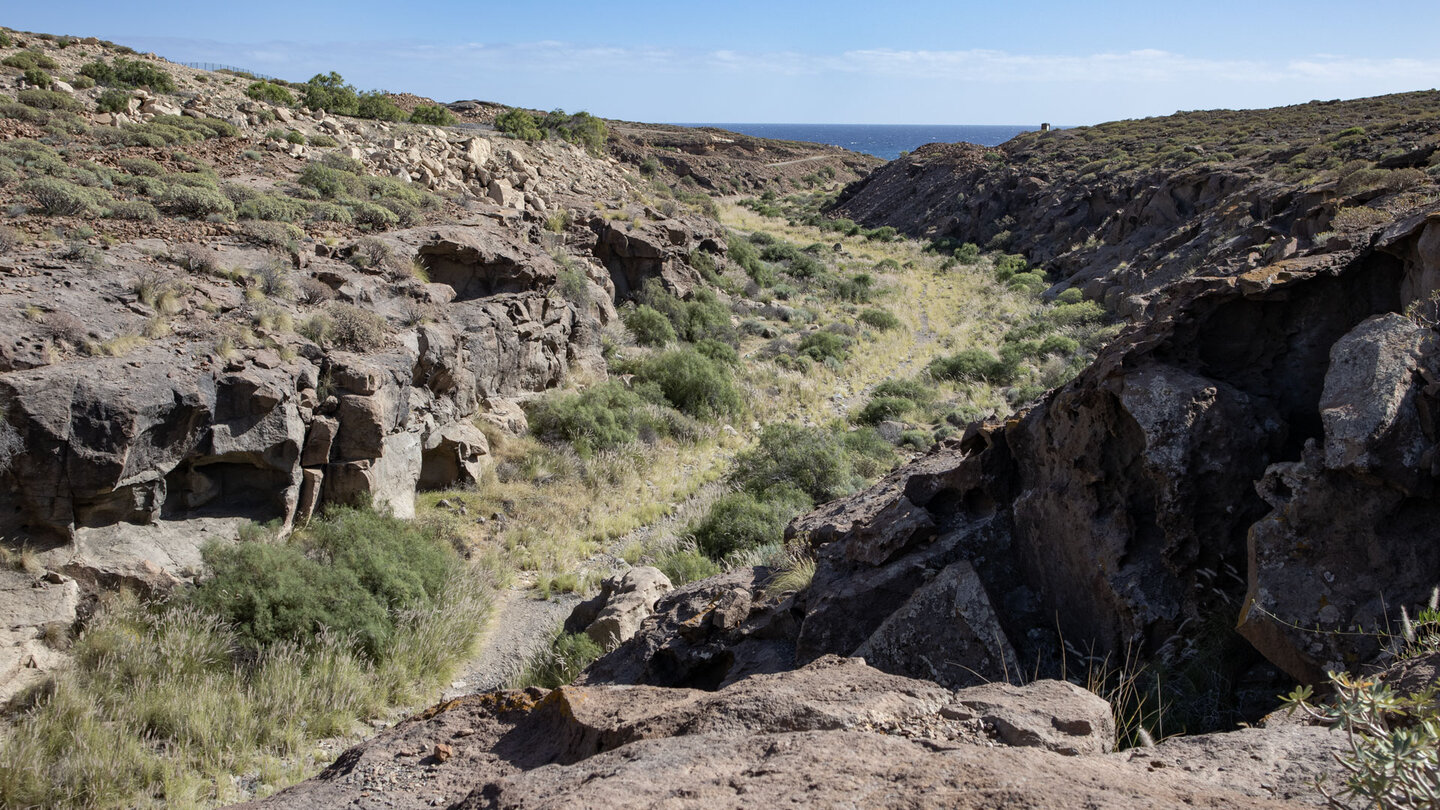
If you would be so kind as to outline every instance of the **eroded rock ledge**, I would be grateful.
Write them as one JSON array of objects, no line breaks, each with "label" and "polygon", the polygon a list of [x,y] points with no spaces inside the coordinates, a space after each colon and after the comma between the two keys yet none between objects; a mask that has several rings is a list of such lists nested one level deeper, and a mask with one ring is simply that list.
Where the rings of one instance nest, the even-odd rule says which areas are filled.
[{"label": "eroded rock ledge", "polygon": [[1024,807],[1295,807],[1322,803],[1310,786],[1343,742],[1338,733],[1296,724],[1191,738],[1149,749],[1110,753],[1114,732],[1108,703],[1069,683],[1043,680],[1020,688],[997,684],[957,691],[875,670],[861,661],[826,656],[797,671],[747,679],[716,692],[648,687],[572,686],[549,691],[492,692],[443,703],[348,751],[320,776],[247,807],[262,808],[356,808],[691,807],[819,806]]}]

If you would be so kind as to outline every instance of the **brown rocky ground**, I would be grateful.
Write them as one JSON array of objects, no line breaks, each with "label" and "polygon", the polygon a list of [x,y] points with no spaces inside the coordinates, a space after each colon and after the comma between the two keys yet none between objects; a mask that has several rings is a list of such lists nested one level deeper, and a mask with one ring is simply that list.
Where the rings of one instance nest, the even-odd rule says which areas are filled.
[{"label": "brown rocky ground", "polygon": [[347,752],[319,777],[248,806],[259,808],[372,807],[707,807],[800,806],[827,807],[1299,807],[1323,803],[1310,785],[1342,743],[1340,734],[1296,723],[1195,738],[1148,749],[1111,753],[1114,727],[1106,702],[1069,683],[1042,680],[1023,687],[992,685],[951,692],[930,682],[886,675],[857,660],[825,657],[799,670],[747,679],[715,692],[647,687],[570,686],[550,691],[492,692],[443,703]]}]

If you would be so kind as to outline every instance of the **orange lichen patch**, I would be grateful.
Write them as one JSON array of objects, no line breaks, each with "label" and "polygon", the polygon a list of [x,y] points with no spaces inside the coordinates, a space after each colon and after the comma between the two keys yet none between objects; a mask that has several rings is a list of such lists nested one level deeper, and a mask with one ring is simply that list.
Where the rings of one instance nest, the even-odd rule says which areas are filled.
[{"label": "orange lichen patch", "polygon": [[1313,262],[1304,258],[1282,260],[1248,272],[1238,277],[1237,282],[1242,292],[1247,293],[1262,292],[1278,284],[1288,284],[1314,275]]}]

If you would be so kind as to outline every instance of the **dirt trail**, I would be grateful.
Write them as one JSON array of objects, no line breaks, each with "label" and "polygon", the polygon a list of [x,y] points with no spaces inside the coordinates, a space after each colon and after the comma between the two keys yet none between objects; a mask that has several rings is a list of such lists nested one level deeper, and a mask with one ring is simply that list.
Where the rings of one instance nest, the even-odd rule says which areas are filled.
[{"label": "dirt trail", "polygon": [[517,583],[497,594],[495,607],[480,644],[479,653],[467,662],[442,695],[445,700],[467,694],[506,687],[536,652],[545,647],[553,631],[563,622],[580,599],[576,594],[559,593],[548,600],[535,598],[536,592],[529,583]]},{"label": "dirt trail", "polygon": [[771,168],[799,164],[799,163],[824,160],[834,156],[831,155],[818,155],[765,164]]}]

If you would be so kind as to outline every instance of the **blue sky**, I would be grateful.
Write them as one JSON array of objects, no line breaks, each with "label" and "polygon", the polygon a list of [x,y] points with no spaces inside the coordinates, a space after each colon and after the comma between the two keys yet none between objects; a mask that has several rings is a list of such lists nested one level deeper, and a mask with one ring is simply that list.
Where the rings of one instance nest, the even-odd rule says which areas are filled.
[{"label": "blue sky", "polygon": [[1258,107],[1440,87],[1440,28],[1432,2],[1391,1],[1375,12],[1353,2],[1048,2],[753,2],[525,2],[270,2],[224,3],[69,0],[65,2],[14,4],[0,15],[0,24],[21,30],[99,36],[180,61],[215,61],[296,80],[334,69],[358,87],[413,92],[446,101],[469,97],[543,109],[587,110],[606,117],[646,121],[986,124],[1085,123],[1166,114],[1182,109]]}]

